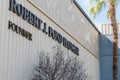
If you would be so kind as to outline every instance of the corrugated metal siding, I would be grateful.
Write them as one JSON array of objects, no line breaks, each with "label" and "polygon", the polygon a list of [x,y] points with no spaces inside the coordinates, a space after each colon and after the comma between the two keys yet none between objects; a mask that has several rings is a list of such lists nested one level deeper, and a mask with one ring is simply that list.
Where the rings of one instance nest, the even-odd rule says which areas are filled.
[{"label": "corrugated metal siding", "polygon": [[[37,64],[37,57],[39,52],[44,51],[51,51],[51,48],[56,45],[59,45],[56,41],[52,40],[52,38],[45,34],[40,30],[36,29],[35,27],[31,25],[26,21],[21,18],[11,11],[9,9],[9,0],[0,0],[0,18],[1,16],[0,23],[0,80],[29,80],[32,76],[32,69],[35,64]],[[91,76],[93,76],[93,80],[98,80],[99,78],[98,60],[97,58],[90,54],[91,53],[87,50],[72,38],[64,31],[60,28],[53,22],[47,17],[32,5],[26,0],[16,0],[16,2],[21,4],[33,13],[44,21],[49,25],[60,33],[65,37],[76,45],[79,46],[80,51],[80,55],[79,57],[85,61],[86,61],[85,64],[87,67],[88,71]],[[32,33],[32,41],[30,41],[9,29],[8,28],[8,22],[9,20],[28,31],[28,32]],[[71,53],[71,51],[67,51],[70,53]],[[67,50],[65,47],[64,50]],[[59,46],[63,47],[62,45]],[[96,35],[98,35],[97,33]],[[98,74],[96,74],[97,72]]]},{"label": "corrugated metal siding", "polygon": [[[0,14],[1,18],[0,23],[0,80],[30,80],[28,79],[33,77],[31,77],[32,73],[32,67],[36,64],[38,53],[41,51],[48,51],[54,46],[59,44],[50,38],[45,34],[41,31],[37,29],[31,25],[26,21],[25,21],[20,17],[13,13],[14,12],[9,11],[9,0],[1,0],[0,3]],[[8,22],[9,20],[33,34],[32,35],[33,41],[30,41],[9,29],[8,28]],[[16,0],[16,2],[21,4],[26,7],[26,8],[32,12],[37,16],[41,18],[45,21],[52,26],[57,26],[51,21],[46,18],[48,17],[46,17],[35,8],[36,7],[31,6],[31,4],[26,1],[28,0]],[[57,29],[64,34],[64,32],[59,28],[55,28]]]},{"label": "corrugated metal siding", "polygon": [[[37,51],[38,47],[40,46],[42,42],[39,40],[44,37],[40,34],[44,34],[37,30],[32,26],[12,12],[8,10],[9,2],[9,0],[1,0],[0,5],[0,9],[1,9],[0,13],[1,17],[0,26],[0,58],[0,80],[29,80],[30,76],[32,73],[30,69],[32,69],[32,63],[37,60],[33,60],[36,59],[34,56],[37,55],[35,51]],[[17,34],[11,30],[8,29],[8,22],[9,20],[13,22],[21,27],[22,27],[26,30],[32,33],[33,35],[33,42],[29,41],[23,37],[18,34]],[[27,1],[19,0],[18,2],[25,5],[30,10],[33,12],[38,12],[35,8],[31,7],[31,6]],[[39,16],[38,13],[34,13]],[[43,38],[45,39],[47,40],[47,37]],[[46,42],[44,42],[45,44],[46,46]],[[33,58],[35,59],[32,59]]]},{"label": "corrugated metal siding", "polygon": [[[1,12],[2,12],[1,16],[2,21],[1,32],[1,42],[0,40],[1,45],[0,46],[1,46],[0,51],[1,57],[0,55],[1,63],[0,61],[1,68],[0,68],[1,70],[0,71],[1,75],[0,80],[27,80],[27,77],[26,72],[27,72],[29,68],[26,67],[31,64],[29,64],[30,62],[30,58],[29,60],[30,56],[29,58],[30,54],[30,51],[28,47],[31,47],[29,46],[30,42],[29,42],[24,38],[20,36],[14,32],[10,30],[8,30],[8,20],[10,20],[16,24],[17,24],[22,27],[23,26],[27,25],[21,21],[18,16],[17,16],[8,10],[9,2],[9,0],[0,0],[4,2],[0,3],[3,4],[2,7]],[[24,70],[25,72],[23,73],[22,71]],[[24,0],[23,2],[25,3]],[[21,66],[24,65],[26,66]]]}]

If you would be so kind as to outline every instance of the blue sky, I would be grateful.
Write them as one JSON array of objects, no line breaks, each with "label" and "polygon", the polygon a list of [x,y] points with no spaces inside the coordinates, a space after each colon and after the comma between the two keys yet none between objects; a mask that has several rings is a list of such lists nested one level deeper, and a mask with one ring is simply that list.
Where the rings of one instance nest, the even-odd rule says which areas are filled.
[{"label": "blue sky", "polygon": [[[93,18],[94,17],[87,12],[89,12],[89,8],[93,5],[90,5],[89,0],[77,0],[80,5],[82,8],[90,18],[100,31],[101,27],[101,24],[108,23],[109,23],[111,22],[107,19],[106,14],[107,10],[108,12],[108,8],[107,7],[103,9],[103,11],[98,15],[97,16],[94,20]],[[120,2],[119,5],[117,7],[116,14],[117,16],[116,17],[118,22],[120,22]]]}]

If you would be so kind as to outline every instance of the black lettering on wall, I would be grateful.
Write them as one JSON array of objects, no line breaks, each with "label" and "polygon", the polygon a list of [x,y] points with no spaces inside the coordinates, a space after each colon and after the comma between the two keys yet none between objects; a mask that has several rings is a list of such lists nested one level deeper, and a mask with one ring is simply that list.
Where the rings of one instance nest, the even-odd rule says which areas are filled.
[{"label": "black lettering on wall", "polygon": [[38,18],[38,22],[37,20],[38,24],[38,29],[41,29],[41,26],[43,22],[42,20]]},{"label": "black lettering on wall", "polygon": [[[49,37],[53,37],[51,38],[56,41],[60,44],[61,44],[66,48],[69,50],[70,50],[77,55],[79,55],[79,48],[77,47],[72,43],[68,40],[55,30],[50,27],[47,27],[47,23],[42,21],[42,20],[35,15],[29,10],[21,5],[22,4],[17,4],[15,0],[9,0],[9,10],[11,11],[20,17],[24,20],[26,21],[33,26],[39,30],[42,30],[43,33],[48,34]],[[9,21],[8,28],[8,29],[12,29],[10,30],[14,31],[27,39],[32,41],[32,34],[21,28],[17,25]]]},{"label": "black lettering on wall", "polygon": [[67,48],[67,40],[64,36],[63,39],[63,46]]},{"label": "black lettering on wall", "polygon": [[12,29],[13,25],[12,22],[9,21],[8,24],[8,29]]},{"label": "black lettering on wall", "polygon": [[60,43],[61,45],[62,41],[62,35],[60,34],[58,34],[58,43]]},{"label": "black lettering on wall", "polygon": [[17,4],[15,0],[10,0],[9,9],[10,10],[14,12],[15,13],[17,13],[17,9],[16,8]]},{"label": "black lettering on wall", "polygon": [[45,22],[42,30],[43,32],[43,33],[47,34],[47,27],[46,29],[47,25]]},{"label": "black lettering on wall", "polygon": [[58,40],[58,34],[56,30],[53,30],[55,42],[56,41]]},{"label": "black lettering on wall", "polygon": [[34,19],[35,15],[32,13],[30,13],[30,22],[34,27]]},{"label": "black lettering on wall", "polygon": [[76,47],[75,54],[78,55],[79,55],[79,49],[80,48]]},{"label": "black lettering on wall", "polygon": [[10,10],[16,14],[20,17],[21,17],[25,20],[30,24],[34,26],[38,29],[41,29],[42,20],[37,17],[27,9],[20,4],[17,4],[15,0],[10,0],[9,6],[9,10]]},{"label": "black lettering on wall", "polygon": [[48,36],[53,38],[54,40],[53,35],[54,35],[53,30],[51,27],[48,27]]},{"label": "black lettering on wall", "polygon": [[24,20],[27,20],[27,15],[28,11],[24,6],[22,12],[23,10],[22,14],[23,12],[22,17]]},{"label": "black lettering on wall", "polygon": [[22,14],[23,10],[22,12],[23,9],[21,4],[18,4],[16,7],[17,14],[18,16],[22,16]]},{"label": "black lettering on wall", "polygon": [[32,41],[32,35],[33,34],[29,33],[29,38],[28,39]]},{"label": "black lettering on wall", "polygon": [[11,22],[10,20],[8,23],[8,29],[10,29],[15,32],[29,40],[32,41],[32,34],[25,30],[21,28],[17,25],[16,24]]}]

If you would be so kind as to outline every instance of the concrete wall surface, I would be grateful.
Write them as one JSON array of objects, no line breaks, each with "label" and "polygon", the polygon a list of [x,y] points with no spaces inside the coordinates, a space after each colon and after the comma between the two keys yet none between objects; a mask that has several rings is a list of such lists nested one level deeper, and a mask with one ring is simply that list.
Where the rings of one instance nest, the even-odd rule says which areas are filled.
[{"label": "concrete wall surface", "polygon": [[81,44],[88,48],[91,52],[95,52],[93,54],[97,56],[99,55],[95,53],[99,52],[98,51],[98,33],[94,28],[93,26],[81,12],[76,6],[73,1],[74,0],[42,0],[44,1],[38,0],[27,0],[29,1],[34,5],[36,6],[46,14],[54,20],[64,29],[71,35],[75,37],[74,38],[78,40]]}]

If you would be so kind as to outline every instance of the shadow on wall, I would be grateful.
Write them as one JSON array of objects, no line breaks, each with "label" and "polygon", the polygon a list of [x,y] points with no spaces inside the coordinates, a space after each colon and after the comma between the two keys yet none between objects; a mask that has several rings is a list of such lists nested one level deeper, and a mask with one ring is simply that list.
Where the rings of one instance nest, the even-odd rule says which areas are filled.
[{"label": "shadow on wall", "polygon": [[[99,80],[113,80],[112,71],[113,73],[112,69],[113,57],[113,46],[112,42],[113,36],[111,35],[100,35],[99,38],[99,43],[100,47],[99,45],[100,50],[99,48],[100,62],[100,77],[101,79]],[[119,73],[120,69],[120,39],[118,41],[118,48],[119,46],[118,53],[118,80],[120,80],[120,71]],[[120,34],[119,37],[120,38]]]}]

